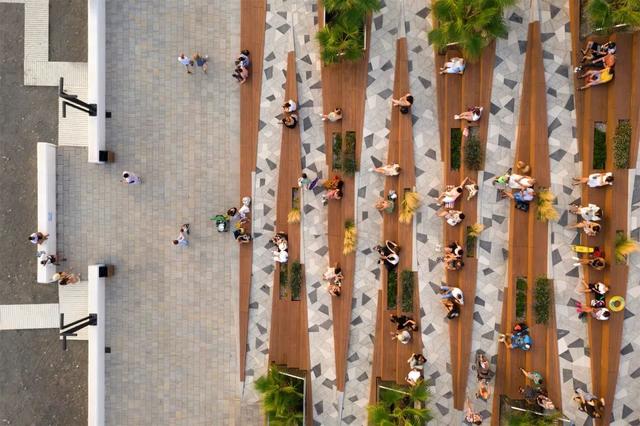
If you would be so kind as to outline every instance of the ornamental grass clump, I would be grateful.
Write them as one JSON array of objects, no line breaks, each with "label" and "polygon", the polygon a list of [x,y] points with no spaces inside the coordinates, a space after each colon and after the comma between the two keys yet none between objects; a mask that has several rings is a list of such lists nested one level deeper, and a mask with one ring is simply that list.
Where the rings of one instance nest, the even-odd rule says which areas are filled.
[{"label": "ornamental grass clump", "polygon": [[544,222],[551,221],[557,221],[559,218],[559,212],[555,208],[553,204],[556,198],[555,194],[546,188],[542,188],[537,195],[537,212],[536,210],[537,219]]},{"label": "ornamental grass clump", "polygon": [[627,259],[628,255],[639,250],[640,248],[636,241],[631,239],[621,231],[616,232],[615,249],[615,257],[617,263],[625,263]]},{"label": "ornamental grass clump", "polygon": [[470,170],[478,170],[482,167],[483,157],[482,147],[480,142],[478,138],[474,136],[470,136],[466,141],[464,147],[464,156],[465,166]]},{"label": "ornamental grass clump", "polygon": [[533,308],[535,316],[535,320],[536,324],[547,324],[549,319],[549,308],[551,301],[550,284],[549,279],[543,276],[541,276],[536,279],[534,300],[534,304]]},{"label": "ornamental grass clump", "polygon": [[301,214],[300,209],[296,208],[294,208],[288,213],[287,222],[290,224],[295,224],[299,223],[301,218]]},{"label": "ornamental grass clump", "polygon": [[468,235],[474,238],[478,238],[481,233],[482,233],[484,229],[484,225],[479,223],[474,223],[476,224],[471,225],[469,230]]},{"label": "ornamental grass clump", "polygon": [[613,143],[614,165],[616,168],[623,169],[628,167],[631,137],[632,135],[632,129],[630,124],[627,120],[619,122],[614,135]]},{"label": "ornamental grass clump", "polygon": [[412,222],[411,221],[415,212],[420,206],[420,195],[416,192],[408,191],[404,193],[404,197],[401,203],[401,207],[398,219],[400,223],[408,224]]},{"label": "ornamental grass clump", "polygon": [[355,250],[357,242],[357,230],[355,225],[353,221],[345,221],[345,228],[343,244],[343,254],[346,255],[353,253]]}]

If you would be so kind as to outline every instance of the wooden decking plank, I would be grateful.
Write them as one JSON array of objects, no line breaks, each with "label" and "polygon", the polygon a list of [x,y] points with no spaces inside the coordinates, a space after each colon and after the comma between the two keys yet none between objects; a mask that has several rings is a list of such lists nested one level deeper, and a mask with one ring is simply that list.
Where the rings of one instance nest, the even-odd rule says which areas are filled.
[{"label": "wooden decking plank", "polygon": [[[252,194],[252,174],[255,170],[257,158],[258,128],[260,109],[261,80],[263,64],[264,37],[266,17],[266,3],[249,0],[241,0],[241,48],[249,50],[253,59],[250,71],[250,77],[247,82],[240,87],[240,122],[245,123],[240,128],[240,150],[243,154],[240,158],[240,197]],[[245,377],[246,357],[248,333],[249,309],[251,286],[253,243],[239,245],[239,336],[240,380],[244,381]]]},{"label": "wooden decking plank", "polygon": [[[343,247],[344,225],[346,220],[354,220],[355,186],[353,177],[341,175],[344,182],[344,197],[339,201],[330,201],[328,208],[329,259],[331,264],[340,263],[344,277],[341,296],[332,298],[332,310],[336,373],[336,386],[339,391],[344,391],[346,377],[347,353],[348,347],[355,265],[355,254],[343,255],[342,251]],[[337,132],[356,131],[356,161],[359,166],[364,117],[364,105],[366,90],[369,49],[368,45],[364,57],[359,61],[350,63],[344,62],[328,66],[322,66],[322,89],[323,103],[328,111],[340,106],[343,111],[343,119],[335,123],[325,122],[325,154],[330,170],[332,159],[332,133]],[[320,3],[318,9],[319,22],[324,25],[324,11]],[[366,26],[370,34],[371,19],[369,17]]]}]

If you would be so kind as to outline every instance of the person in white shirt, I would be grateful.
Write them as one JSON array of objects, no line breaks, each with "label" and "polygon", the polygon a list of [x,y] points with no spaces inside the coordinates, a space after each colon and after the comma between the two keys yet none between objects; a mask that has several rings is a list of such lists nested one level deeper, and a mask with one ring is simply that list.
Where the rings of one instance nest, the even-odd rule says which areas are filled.
[{"label": "person in white shirt", "polygon": [[583,220],[595,222],[602,220],[602,209],[596,205],[590,203],[586,206],[579,206],[575,204],[571,204],[569,207],[569,212],[573,214],[581,216]]},{"label": "person in white shirt", "polygon": [[282,105],[283,110],[284,114],[289,113],[289,114],[295,112],[297,108],[297,105],[295,101],[291,99]]},{"label": "person in white shirt", "polygon": [[572,184],[574,186],[584,184],[592,188],[613,185],[614,177],[612,172],[608,172],[604,173],[595,173],[591,174],[587,177],[574,177]]},{"label": "person in white shirt", "polygon": [[135,174],[128,171],[124,171],[122,174],[122,179],[120,180],[123,184],[130,185],[141,184],[141,179],[136,175]]},{"label": "person in white shirt", "polygon": [[449,226],[456,226],[464,220],[465,216],[461,211],[452,209],[444,209],[437,212],[437,216],[444,218]]},{"label": "person in white shirt", "polygon": [[283,263],[287,263],[288,259],[288,251],[283,251],[277,250],[272,252],[274,256],[273,258],[275,262]]},{"label": "person in white shirt", "polygon": [[186,232],[187,236],[190,232],[190,228],[189,224],[183,224],[180,229],[178,238],[172,241],[173,245],[180,246],[184,246],[184,247],[188,246],[188,241],[185,235]]},{"label": "person in white shirt", "polygon": [[192,66],[192,62],[190,58],[186,57],[184,53],[180,53],[179,57],[178,58],[178,62],[184,65],[188,74],[191,74],[192,72],[190,68]]}]

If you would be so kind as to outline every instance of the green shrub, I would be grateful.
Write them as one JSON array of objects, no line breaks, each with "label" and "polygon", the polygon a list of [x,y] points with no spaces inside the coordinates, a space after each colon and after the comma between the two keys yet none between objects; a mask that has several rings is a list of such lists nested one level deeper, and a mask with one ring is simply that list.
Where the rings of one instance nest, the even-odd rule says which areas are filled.
[{"label": "green shrub", "polygon": [[629,167],[630,143],[631,143],[632,129],[628,119],[623,121],[620,121],[616,129],[613,141],[614,165],[616,168],[623,169]]},{"label": "green shrub", "polygon": [[266,374],[256,379],[254,385],[256,389],[261,396],[261,402],[266,415],[272,425],[299,425],[303,423],[304,393],[304,381],[281,373],[278,367],[275,364],[271,366]]},{"label": "green shrub", "polygon": [[397,305],[397,285],[398,275],[397,270],[393,270],[388,272],[387,281],[387,310],[395,309]]},{"label": "green shrub", "polygon": [[431,411],[426,405],[431,396],[424,380],[420,380],[415,386],[401,387],[394,383],[387,387],[379,387],[379,392],[378,403],[367,406],[368,416],[368,424],[377,425],[393,425],[414,426],[423,425],[433,419],[433,415]]},{"label": "green shrub", "polygon": [[413,302],[414,280],[414,273],[409,270],[404,270],[401,275],[402,289],[402,308],[403,312],[413,312]]},{"label": "green shrub", "polygon": [[464,148],[464,159],[466,168],[470,170],[478,170],[482,167],[483,157],[482,146],[478,138],[473,135],[466,140]]},{"label": "green shrub", "polygon": [[452,170],[459,170],[461,163],[461,149],[462,133],[461,129],[457,128],[452,128],[451,131],[450,154],[450,166]]},{"label": "green shrub", "polygon": [[345,143],[342,162],[342,170],[348,175],[354,175],[357,169],[356,156],[356,133],[352,131],[347,131],[345,137]]},{"label": "green shrub", "polygon": [[495,38],[508,36],[508,29],[503,17],[504,9],[515,4],[516,0],[434,0],[432,3],[433,15],[438,23],[428,35],[429,42],[434,44],[436,49],[441,51],[445,49],[451,44],[456,43],[462,51],[464,58],[473,61],[479,59],[484,48],[490,44]]},{"label": "green shrub", "polygon": [[280,267],[279,274],[279,289],[280,289],[279,293],[281,298],[287,297],[288,291],[288,263],[280,263],[279,266]]},{"label": "green shrub", "polygon": [[548,278],[541,276],[536,279],[534,307],[535,320],[536,324],[547,324],[549,319],[549,306],[551,302],[550,283]]},{"label": "green shrub", "polygon": [[527,280],[523,277],[516,277],[516,317],[518,321],[524,321],[526,317],[527,295]]},{"label": "green shrub", "polygon": [[341,169],[342,165],[342,137],[341,133],[333,133],[332,150],[332,165],[333,169],[337,170]]},{"label": "green shrub", "polygon": [[586,7],[589,24],[592,29],[605,33],[610,33],[616,25],[628,25],[628,29],[632,31],[640,27],[640,3],[636,0],[589,0]]},{"label": "green shrub", "polygon": [[541,414],[528,411],[519,411],[512,410],[507,416],[507,426],[551,426],[556,425],[560,426],[565,424],[558,419],[562,419],[562,414],[556,411],[550,414]]},{"label": "green shrub", "polygon": [[294,261],[291,265],[290,272],[290,283],[292,296],[292,300],[300,300],[300,292],[302,284],[303,278],[303,270],[302,266],[298,261]]},{"label": "green shrub", "polygon": [[593,160],[592,165],[594,169],[604,169],[606,166],[606,132],[595,127],[594,130]]}]

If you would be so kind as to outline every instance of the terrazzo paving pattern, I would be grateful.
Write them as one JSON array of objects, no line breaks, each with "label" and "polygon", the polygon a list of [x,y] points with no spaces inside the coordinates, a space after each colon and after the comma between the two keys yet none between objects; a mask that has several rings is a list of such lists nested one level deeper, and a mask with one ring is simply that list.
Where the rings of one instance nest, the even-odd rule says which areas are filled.
[{"label": "terrazzo paving pattern", "polygon": [[390,1],[384,4],[381,10],[374,15],[372,20],[368,80],[366,95],[360,170],[356,180],[357,195],[356,202],[357,207],[356,222],[358,233],[358,241],[356,253],[355,285],[353,296],[352,323],[353,327],[350,334],[347,364],[348,381],[346,382],[342,418],[344,424],[362,424],[366,416],[366,407],[369,402],[369,391],[375,378],[371,376],[375,333],[378,289],[380,288],[380,272],[376,254],[371,249],[380,242],[382,233],[382,216],[374,207],[375,200],[381,196],[385,178],[367,169],[386,163],[391,111],[390,101],[392,96],[395,60],[397,31],[399,20],[399,2]]},{"label": "terrazzo paving pattern", "polygon": [[280,114],[283,101],[287,56],[289,48],[290,26],[280,12],[286,10],[286,6],[280,1],[273,0],[267,3],[263,76],[260,103],[260,117],[253,202],[253,224],[254,240],[253,271],[250,304],[246,374],[243,397],[248,402],[256,402],[259,398],[253,387],[253,380],[265,373],[267,369],[270,321],[272,304],[271,295],[275,267],[272,252],[273,248],[270,240],[275,232],[275,200],[278,175],[278,164],[280,155],[281,127],[276,118]]},{"label": "terrazzo paving pattern", "polygon": [[559,221],[551,223],[551,238],[549,275],[554,281],[556,321],[557,325],[559,363],[563,413],[578,424],[590,423],[585,414],[577,411],[577,407],[571,400],[575,388],[591,389],[590,361],[589,357],[587,325],[577,318],[575,302],[584,298],[575,291],[581,272],[578,267],[573,266],[571,245],[578,237],[576,230],[565,229],[566,225],[577,220],[567,212],[568,205],[579,197],[579,189],[572,190],[570,178],[581,174],[575,125],[576,120],[570,62],[571,42],[569,30],[569,4],[557,0],[541,1],[541,32],[547,94],[550,164],[552,191],[557,197],[557,208],[561,215]]},{"label": "terrazzo paving pattern", "polygon": [[482,349],[492,360],[492,364],[495,371],[497,349],[496,332],[501,326],[502,300],[506,284],[509,228],[509,200],[500,199],[491,182],[494,176],[503,174],[514,162],[517,118],[521,106],[519,100],[522,87],[528,23],[528,1],[524,0],[507,11],[506,18],[509,30],[507,37],[496,41],[496,60],[494,68],[488,131],[484,169],[479,175],[478,223],[484,224],[485,229],[480,236],[478,244],[478,270],[474,308],[474,316],[469,375],[467,383],[467,396],[474,401],[474,407],[487,420],[492,415],[493,393],[487,402],[474,398],[477,384],[476,372],[471,369],[471,365],[475,364],[475,352]]}]

